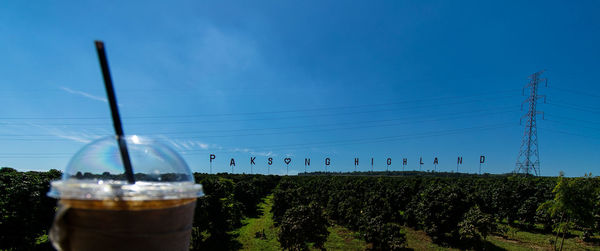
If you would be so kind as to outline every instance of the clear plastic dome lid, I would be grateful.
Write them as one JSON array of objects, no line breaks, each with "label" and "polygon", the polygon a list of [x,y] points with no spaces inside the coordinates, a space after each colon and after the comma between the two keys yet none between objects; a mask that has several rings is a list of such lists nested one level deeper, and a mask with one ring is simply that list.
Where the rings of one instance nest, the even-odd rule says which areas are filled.
[{"label": "clear plastic dome lid", "polygon": [[114,135],[91,142],[73,156],[63,173],[62,179],[51,183],[50,197],[66,199],[110,199],[133,200],[173,199],[192,198],[202,196],[202,186],[194,183],[194,177],[185,161],[170,147],[155,140],[135,135],[126,137],[127,146],[136,183],[128,185],[117,141]]}]

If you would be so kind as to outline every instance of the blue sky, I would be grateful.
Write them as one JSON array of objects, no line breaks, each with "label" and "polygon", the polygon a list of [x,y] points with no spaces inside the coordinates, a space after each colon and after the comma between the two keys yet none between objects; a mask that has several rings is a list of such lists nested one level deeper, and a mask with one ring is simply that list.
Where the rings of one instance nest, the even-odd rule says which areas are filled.
[{"label": "blue sky", "polygon": [[238,1],[183,1],[173,2],[93,1],[87,2],[3,1],[0,5],[0,93],[3,103],[0,109],[0,165],[23,170],[63,169],[71,156],[87,142],[113,132],[93,40],[102,38],[105,42],[126,134],[148,135],[165,141],[181,153],[193,171],[208,172],[210,153],[216,154],[213,172],[230,172],[229,160],[236,159],[235,173],[250,172],[249,157],[257,156],[254,172],[267,173],[267,157],[275,158],[269,173],[285,174],[284,157],[290,157],[289,174],[304,170],[304,158],[312,158],[308,171],[324,170],[324,158],[329,157],[333,161],[328,170],[349,171],[354,169],[354,157],[360,158],[359,170],[370,170],[370,157],[375,159],[374,170],[386,170],[386,158],[392,158],[391,170],[402,170],[401,159],[408,158],[407,170],[419,169],[419,157],[424,158],[423,170],[433,169],[433,157],[439,157],[438,171],[455,171],[457,155],[465,159],[459,171],[477,172],[480,154],[486,155],[485,172],[504,173],[514,170],[524,128],[520,126],[522,90],[530,74],[545,68],[550,87],[539,90],[547,96],[547,103],[538,106],[546,115],[537,122],[542,175],[557,175],[562,169],[569,176],[580,176],[587,172],[598,173],[600,138],[600,87],[597,73],[600,68],[600,3],[596,1],[498,1],[494,2],[472,1],[301,1],[248,2]]}]

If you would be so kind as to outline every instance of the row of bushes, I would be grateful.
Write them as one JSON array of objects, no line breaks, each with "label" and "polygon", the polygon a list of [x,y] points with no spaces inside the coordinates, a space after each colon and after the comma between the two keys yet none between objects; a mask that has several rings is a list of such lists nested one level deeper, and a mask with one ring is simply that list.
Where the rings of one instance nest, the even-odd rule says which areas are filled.
[{"label": "row of bushes", "polygon": [[[559,225],[563,225],[567,218],[560,215],[569,214],[571,228],[576,228],[588,233],[599,230],[600,201],[599,180],[591,178],[563,178],[510,176],[500,177],[461,177],[447,178],[425,177],[355,177],[333,176],[313,176],[311,177],[286,177],[280,183],[274,194],[273,217],[276,222],[285,222],[287,212],[296,207],[314,204],[323,209],[329,219],[352,230],[360,232],[368,242],[372,243],[374,249],[400,249],[403,245],[406,236],[400,231],[402,225],[424,230],[436,243],[466,248],[486,244],[481,240],[494,231],[498,222],[504,222],[515,227],[532,230],[541,225],[544,231],[561,231]],[[557,189],[567,182],[571,190],[561,197]],[[565,202],[564,197],[572,199]]]},{"label": "row of bushes", "polygon": [[230,250],[240,248],[240,243],[236,242],[230,232],[235,229],[241,227],[241,221],[243,217],[252,217],[262,213],[257,211],[257,206],[260,201],[275,188],[279,181],[280,176],[245,175],[217,174],[219,175],[195,174],[196,182],[202,183],[205,195],[198,199],[195,214],[195,218],[193,224],[193,228],[191,250]]}]

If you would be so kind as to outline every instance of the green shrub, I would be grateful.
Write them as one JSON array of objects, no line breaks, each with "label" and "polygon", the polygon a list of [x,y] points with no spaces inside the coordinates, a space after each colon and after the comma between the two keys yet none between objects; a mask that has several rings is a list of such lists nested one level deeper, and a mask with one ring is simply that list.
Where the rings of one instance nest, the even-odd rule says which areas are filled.
[{"label": "green shrub", "polygon": [[323,248],[329,234],[327,229],[328,225],[328,222],[321,207],[314,203],[312,203],[308,206],[301,205],[287,210],[282,219],[280,226],[280,230],[278,235],[278,239],[283,249],[292,250],[307,250],[308,248],[307,243],[314,243],[314,247],[319,248]]}]

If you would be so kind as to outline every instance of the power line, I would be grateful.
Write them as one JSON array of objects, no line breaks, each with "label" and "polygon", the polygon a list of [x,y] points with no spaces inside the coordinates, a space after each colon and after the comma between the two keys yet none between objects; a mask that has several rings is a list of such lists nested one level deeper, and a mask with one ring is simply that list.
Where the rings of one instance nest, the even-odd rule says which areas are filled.
[{"label": "power line", "polygon": [[576,105],[564,104],[556,103],[552,102],[548,102],[547,104],[563,108],[571,109],[576,110],[592,113],[600,114],[600,110],[593,110],[589,108]]},{"label": "power line", "polygon": [[[225,132],[253,131],[272,130],[296,129],[299,128],[322,127],[343,125],[354,124],[364,124],[384,122],[402,121],[414,119],[429,118],[433,116],[430,114],[425,114],[427,115],[404,117],[391,119],[373,120],[367,120],[344,122],[319,124],[313,125],[288,126],[280,127],[254,128],[235,129],[225,130],[209,130],[190,132],[185,132],[189,134],[202,133]],[[439,114],[435,114],[444,116],[449,115],[457,115],[477,113],[486,112],[481,115],[489,114],[493,114],[504,113],[512,111],[514,109],[508,110],[506,109],[515,108],[518,106],[504,106],[502,107],[498,107],[486,109],[481,109],[464,112],[445,113]],[[179,134],[182,132],[161,132],[155,134]],[[477,114],[472,115],[477,117]],[[494,112],[488,112],[490,111],[496,111]],[[465,117],[471,117],[470,115]]]},{"label": "power line", "polygon": [[[394,141],[416,139],[440,136],[444,136],[476,132],[504,128],[515,126],[511,121],[506,123],[502,123],[464,128],[452,129],[419,133],[377,137],[375,138],[362,138],[347,140],[326,141],[307,143],[288,144],[280,145],[262,146],[238,147],[242,149],[250,149],[246,152],[266,151],[265,149],[272,151],[280,151],[294,149],[312,148],[316,146],[322,147],[353,143],[358,144],[363,144],[387,142]],[[181,151],[182,154],[189,154],[195,152],[215,152],[230,153],[241,152],[239,151],[224,151],[204,149],[200,149],[196,150],[189,150]],[[7,155],[18,157],[23,156],[23,158],[35,158],[37,154],[25,153],[12,153]],[[65,157],[72,156],[72,154],[66,153],[43,153],[39,156],[54,156],[59,157],[65,155]]]},{"label": "power line", "polygon": [[600,95],[592,93],[579,91],[577,90],[568,89],[557,87],[552,86],[552,87],[548,89],[554,89],[559,90],[563,92],[567,92],[578,95],[578,96],[582,95],[596,98],[600,98]]},{"label": "power line", "polygon": [[[497,95],[497,93],[487,93],[465,96],[441,97],[424,99],[410,100],[396,102],[372,104],[367,104],[344,106],[310,108],[306,108],[283,110],[252,112],[230,113],[189,114],[173,115],[154,115],[132,116],[124,117],[127,119],[151,119],[174,118],[189,118],[204,117],[227,116],[252,115],[271,114],[306,112],[325,111],[345,109],[351,109],[381,106],[390,106],[404,104],[410,104],[440,100],[464,99],[492,95]],[[78,117],[6,117],[1,119],[8,120],[104,120],[110,117],[106,116],[94,117],[86,117],[80,116]],[[485,101],[518,95],[517,93],[509,95],[497,96],[493,99],[479,100],[473,100],[450,103],[432,104],[428,104],[424,106],[419,106],[416,108],[453,104],[461,104],[481,101]],[[515,90],[511,90],[498,93],[503,93],[512,92]],[[387,108],[382,111],[387,111],[391,109]],[[370,112],[379,111],[377,110],[371,110]]]},{"label": "power line", "polygon": [[556,130],[544,127],[544,131],[547,131],[560,134],[564,134],[566,135],[582,137],[588,139],[592,138],[593,139],[600,139],[600,137],[593,136],[581,134],[573,133],[568,131]]},{"label": "power line", "polygon": [[[347,130],[355,129],[372,128],[388,127],[393,126],[410,124],[414,123],[431,122],[451,120],[473,117],[480,117],[494,114],[493,112],[488,114],[480,114],[468,116],[453,117],[440,119],[430,119],[418,121],[407,121],[398,123],[394,123],[379,125],[356,126],[336,128],[332,128],[311,130],[298,131],[284,132],[268,133],[248,134],[226,135],[211,135],[188,137],[189,138],[202,138],[225,137],[230,137],[253,136],[275,135],[288,134],[297,134],[317,132]],[[512,111],[497,112],[496,114],[503,113],[512,112]]]},{"label": "power line", "polygon": [[[390,122],[404,120],[427,118],[431,118],[432,114],[427,114],[425,115],[405,117],[391,119],[371,120],[366,120],[345,122],[329,123],[322,123],[310,125],[288,126],[277,127],[255,128],[231,129],[205,130],[200,131],[184,132],[179,131],[173,132],[157,132],[147,133],[139,132],[142,134],[164,134],[168,135],[177,134],[192,134],[203,133],[226,132],[254,131],[271,130],[295,129],[300,128],[321,127],[354,124],[363,124],[383,122]],[[508,112],[503,110],[519,107],[512,104],[512,106],[506,106],[474,110],[463,112],[444,113],[438,114],[443,116],[450,115],[458,115],[476,113],[484,112],[486,114],[492,114]],[[9,136],[56,136],[51,134],[10,134]],[[496,111],[490,113],[489,111]]]},{"label": "power line", "polygon": [[571,103],[570,104],[570,100],[560,99],[548,98],[548,101],[554,103],[580,107],[581,108],[593,110],[600,110],[600,106],[596,105],[580,104],[579,102],[582,101],[583,100],[578,100],[577,99],[578,103],[575,104]]},{"label": "power line", "polygon": [[[425,134],[417,136],[409,136],[393,138],[382,139],[376,140],[366,140],[354,143],[358,144],[367,144],[389,142],[419,139],[426,138],[442,136],[456,135],[468,133],[472,132],[476,132],[506,128],[516,126],[511,123],[507,124],[487,127],[476,128],[476,127],[458,131],[451,131],[428,134]],[[335,143],[322,145],[319,147],[327,147],[331,146],[344,145],[353,142],[341,142]],[[287,150],[294,150],[299,148],[285,148],[281,149],[273,149],[278,151]],[[299,149],[314,148],[310,144]]]},{"label": "power line", "polygon": [[[571,125],[576,123],[564,121],[558,121],[545,119],[547,120],[544,120],[553,123],[562,124]],[[583,125],[577,124],[577,127],[586,128],[600,131],[600,128],[596,127],[592,127]]]},{"label": "power line", "polygon": [[561,118],[565,120],[572,121],[576,121],[584,123],[595,124],[600,124],[600,121],[590,121],[578,119],[576,119],[568,117],[560,116],[552,114],[545,113],[544,115],[547,117],[552,117]]},{"label": "power line", "polygon": [[[294,144],[275,145],[267,146],[259,146],[241,147],[244,148],[253,149],[270,148],[274,148],[295,146],[306,146],[311,147],[317,145],[337,144],[341,144],[367,142],[380,142],[393,141],[404,137],[417,136],[433,136],[444,135],[449,133],[466,132],[474,132],[478,130],[483,130],[503,128],[513,125],[513,123],[510,122],[506,123],[502,123],[483,126],[464,128],[446,130],[412,134],[405,134],[401,135],[387,136],[372,138],[364,138],[348,140],[330,141],[317,142]],[[196,150],[188,150],[191,151],[198,151]],[[199,151],[205,151],[204,149]]]},{"label": "power line", "polygon": [[[261,133],[237,134],[213,135],[200,135],[173,137],[170,139],[193,139],[204,138],[227,137],[257,136],[291,134],[296,134],[329,131],[344,130],[368,128],[388,127],[392,126],[428,122],[433,122],[451,120],[475,117],[482,117],[491,115],[508,113],[516,111],[516,110],[507,110],[492,112],[488,112],[481,114],[476,114],[460,116],[454,116],[441,118],[427,119],[415,121],[406,119],[416,119],[414,118],[406,118],[383,120],[381,121],[396,121],[400,120],[404,122],[396,123],[380,124],[372,125],[356,126],[344,127],[324,128],[312,130],[275,132]],[[26,138],[15,138],[5,137],[0,139],[7,140],[36,141],[56,141],[69,140],[67,139],[30,138],[33,137],[38,137],[40,136],[24,135],[18,135],[22,137],[27,136]],[[181,132],[176,133],[169,133],[172,135],[181,135],[190,134],[192,133]],[[152,133],[146,135],[161,135],[167,133]],[[347,125],[351,123],[337,123],[332,125]],[[295,126],[289,128],[303,128],[301,127]],[[56,137],[55,135],[42,135],[45,136],[51,136]],[[431,117],[430,115],[425,117]],[[265,130],[264,128],[259,130]],[[240,131],[239,129],[234,131]]]},{"label": "power line", "polygon": [[[258,121],[281,120],[286,120],[302,118],[329,117],[335,117],[345,115],[367,114],[371,114],[379,112],[392,111],[398,111],[402,110],[423,108],[430,107],[444,107],[449,105],[466,104],[481,101],[479,100],[471,100],[469,101],[465,101],[440,104],[430,104],[414,107],[407,107],[361,111],[355,111],[339,113],[316,114],[308,115],[302,115],[282,117],[266,117],[254,118],[236,119],[214,120],[184,121],[175,121],[165,120],[149,122],[147,121],[129,121],[125,123],[127,126],[136,125],[147,125],[150,123],[154,125],[162,124],[163,125],[191,124],[206,123],[218,123],[239,122]],[[44,123],[44,125],[65,126],[73,126],[96,125],[105,124],[101,122],[95,123]],[[11,122],[3,122],[4,125],[20,125],[27,124],[29,123]],[[123,120],[129,120],[126,116]]]}]

